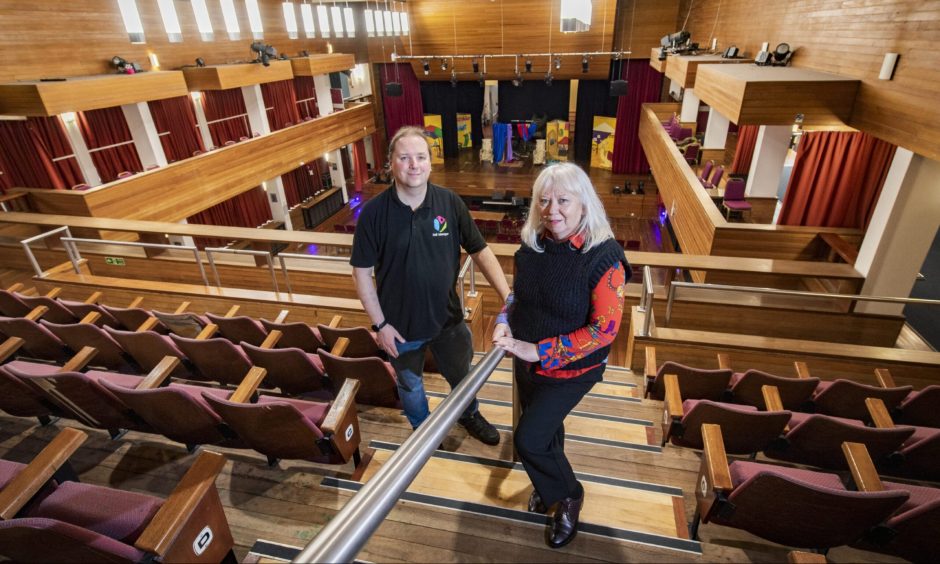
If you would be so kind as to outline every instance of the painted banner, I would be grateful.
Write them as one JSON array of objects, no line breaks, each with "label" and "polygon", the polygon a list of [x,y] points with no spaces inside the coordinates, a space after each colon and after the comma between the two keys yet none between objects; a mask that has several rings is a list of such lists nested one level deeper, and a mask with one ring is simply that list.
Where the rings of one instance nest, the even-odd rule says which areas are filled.
[{"label": "painted banner", "polygon": [[593,121],[592,142],[591,167],[601,168],[610,170],[613,167],[611,162],[614,144],[614,135],[616,127],[616,117],[595,116]]},{"label": "painted banner", "polygon": [[424,131],[425,139],[428,144],[432,164],[443,164],[444,160],[443,149],[443,142],[442,119],[440,115],[424,114]]},{"label": "painted banner", "polygon": [[471,131],[472,133],[471,116],[472,115],[468,114],[456,113],[457,129],[457,138],[458,148],[472,148],[472,144]]},{"label": "painted banner", "polygon": [[566,161],[568,155],[569,135],[570,129],[567,121],[559,120],[551,120],[546,125],[546,137],[547,153],[549,161]]}]

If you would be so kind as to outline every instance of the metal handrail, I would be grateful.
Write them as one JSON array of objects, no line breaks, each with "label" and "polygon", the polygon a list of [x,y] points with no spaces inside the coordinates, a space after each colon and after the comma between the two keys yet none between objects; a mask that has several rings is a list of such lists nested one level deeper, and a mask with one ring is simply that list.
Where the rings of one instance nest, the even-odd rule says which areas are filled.
[{"label": "metal handrail", "polygon": [[647,264],[643,268],[643,287],[641,297],[641,302],[638,311],[644,313],[644,321],[641,336],[649,336],[653,313],[654,289],[652,280],[651,269]]},{"label": "metal handrail", "polygon": [[218,253],[255,256],[265,256],[275,293],[279,293],[279,289],[271,253],[266,251],[260,251],[244,249],[234,249],[214,247],[210,248],[208,247],[203,249],[209,261],[215,280],[217,287],[221,287],[221,282],[219,274],[215,264],[213,254]]},{"label": "metal handrail", "polygon": [[[39,264],[29,245],[33,242],[44,239],[50,236],[61,232],[65,232],[67,237],[72,237],[68,226],[63,226],[20,241],[29,260],[32,265],[37,276],[41,278],[45,275]],[[78,263],[81,259],[81,256],[77,254],[77,248],[74,255],[66,245],[66,252],[71,262],[76,273],[80,273],[80,268]]]},{"label": "metal handrail", "polygon": [[288,258],[294,259],[315,260],[342,261],[347,263],[349,259],[345,257],[321,255],[311,255],[291,253],[279,253],[277,256],[282,274],[283,274],[288,294],[292,294],[292,285],[291,287],[289,272],[286,265],[285,259]]},{"label": "metal handrail", "polygon": [[505,355],[501,349],[495,348],[486,354],[464,379],[432,413],[428,419],[401,445],[379,470],[300,553],[294,558],[293,562],[351,562],[395,505],[476,394]]},{"label": "metal handrail", "polygon": [[468,256],[458,274],[459,296],[461,310],[466,314],[465,299],[465,280],[469,271],[470,276],[470,291],[468,295],[473,298],[477,296],[475,281],[475,266],[472,257]]},{"label": "metal handrail", "polygon": [[201,276],[205,286],[209,285],[204,268],[198,254],[198,249],[194,246],[151,243],[139,242],[118,241],[69,237],[62,237],[61,240],[65,244],[65,248],[70,257],[74,256],[80,258],[78,252],[77,243],[98,244],[103,244],[111,246],[120,246],[146,248],[154,248],[171,250],[182,250],[192,252]]},{"label": "metal handrail", "polygon": [[732,291],[759,294],[781,295],[836,300],[860,301],[906,304],[933,305],[940,305],[940,300],[917,298],[903,298],[887,296],[877,296],[854,294],[834,294],[760,287],[737,286],[731,285],[682,282],[672,282],[667,299],[666,324],[670,321],[672,309],[676,294],[677,288],[690,288],[711,291]]}]

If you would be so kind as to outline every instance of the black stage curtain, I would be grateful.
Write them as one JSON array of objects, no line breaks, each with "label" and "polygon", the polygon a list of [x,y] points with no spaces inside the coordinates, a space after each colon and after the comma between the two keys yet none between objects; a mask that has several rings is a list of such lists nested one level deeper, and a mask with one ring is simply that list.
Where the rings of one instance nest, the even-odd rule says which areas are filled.
[{"label": "black stage curtain", "polygon": [[478,151],[482,144],[483,135],[481,118],[483,107],[483,95],[484,89],[476,82],[464,81],[457,84],[456,88],[452,86],[450,82],[432,81],[423,81],[421,85],[421,90],[424,114],[441,114],[442,120],[444,152],[445,158],[458,156],[456,114],[461,113],[471,114],[471,137],[474,149]]},{"label": "black stage curtain", "polygon": [[570,81],[554,81],[550,87],[541,79],[525,80],[519,87],[513,86],[511,81],[500,81],[498,90],[499,122],[507,123],[513,120],[528,120],[545,117],[547,121],[558,119],[567,121],[569,112]]},{"label": "black stage curtain", "polygon": [[590,162],[593,125],[594,116],[616,117],[619,97],[610,97],[610,80],[580,80],[578,88],[578,95],[574,136],[574,159],[579,162]]}]

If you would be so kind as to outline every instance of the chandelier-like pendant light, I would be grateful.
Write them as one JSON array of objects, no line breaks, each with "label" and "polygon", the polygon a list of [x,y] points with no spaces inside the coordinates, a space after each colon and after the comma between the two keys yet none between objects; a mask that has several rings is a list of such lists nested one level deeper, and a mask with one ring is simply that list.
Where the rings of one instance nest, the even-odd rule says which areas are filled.
[{"label": "chandelier-like pendant light", "polygon": [[560,32],[584,32],[589,30],[591,25],[592,5],[591,0],[561,0]]}]

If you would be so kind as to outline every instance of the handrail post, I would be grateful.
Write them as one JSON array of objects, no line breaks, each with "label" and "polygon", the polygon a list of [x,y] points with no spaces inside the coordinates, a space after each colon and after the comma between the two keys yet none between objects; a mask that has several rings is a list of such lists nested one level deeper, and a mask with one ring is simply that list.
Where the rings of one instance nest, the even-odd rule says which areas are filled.
[{"label": "handrail post", "polygon": [[471,297],[475,297],[477,296],[475,276],[475,264],[472,259],[473,258],[468,257],[469,265],[470,263],[469,269],[470,291],[468,295]]},{"label": "handrail post", "polygon": [[[37,277],[43,278],[44,273],[31,249],[30,244],[35,241],[41,240],[61,232],[66,232],[66,237],[60,237],[60,242],[67,238],[71,238],[70,232],[67,226],[63,226],[20,241]],[[72,262],[75,273],[80,273],[78,262],[80,259],[76,248],[74,254],[70,253],[64,242],[63,242],[66,252]]]},{"label": "handrail post", "polygon": [[668,294],[667,305],[665,320],[664,325],[668,327],[671,318],[671,314],[676,293],[676,285],[670,285]]},{"label": "handrail post", "polygon": [[292,294],[292,288],[290,282],[289,274],[284,257],[279,254],[278,259],[285,282],[288,294]]},{"label": "handrail post", "polygon": [[204,251],[208,260],[215,279],[216,287],[219,288],[221,287],[221,283],[219,274],[214,261],[213,253],[214,249],[210,248],[203,248]]},{"label": "handrail post", "polygon": [[324,526],[316,537],[294,558],[293,562],[351,562],[398,501],[470,402],[505,355],[501,349],[494,348],[484,356],[465,378],[383,465],[379,470],[343,508]]}]

